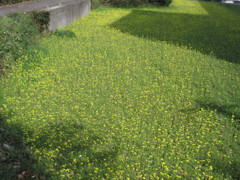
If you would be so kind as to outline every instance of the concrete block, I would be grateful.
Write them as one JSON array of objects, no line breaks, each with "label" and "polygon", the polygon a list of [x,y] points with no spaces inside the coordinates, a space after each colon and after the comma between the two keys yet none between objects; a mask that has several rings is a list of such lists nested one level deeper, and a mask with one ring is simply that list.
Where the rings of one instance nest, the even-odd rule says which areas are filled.
[{"label": "concrete block", "polygon": [[89,0],[77,0],[70,3],[54,6],[43,10],[51,12],[50,13],[50,17],[49,30],[52,31],[56,30],[56,29],[64,27],[76,20],[77,20],[88,14],[91,10],[91,1]]}]

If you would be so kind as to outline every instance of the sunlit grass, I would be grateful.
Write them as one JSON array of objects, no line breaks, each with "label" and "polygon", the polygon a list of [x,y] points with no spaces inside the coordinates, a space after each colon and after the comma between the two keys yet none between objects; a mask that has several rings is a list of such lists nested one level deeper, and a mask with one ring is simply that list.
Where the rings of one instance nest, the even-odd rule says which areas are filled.
[{"label": "sunlit grass", "polygon": [[[234,18],[239,18],[224,6],[208,3],[204,3],[200,6],[198,1],[179,1],[174,2],[169,8],[146,8],[122,9],[103,7],[93,12],[88,16],[64,29],[45,37],[42,41],[41,49],[31,50],[13,70],[12,74],[3,80],[4,86],[4,104],[2,108],[9,124],[18,125],[24,132],[24,137],[37,161],[34,166],[45,171],[46,175],[52,179],[202,179],[236,179],[240,177],[239,118],[240,106],[239,102],[240,90],[239,61],[231,61],[223,56],[216,51],[211,54],[198,48],[203,36],[199,38],[200,43],[193,41],[195,46],[191,47],[181,39],[171,40],[161,38],[159,31],[168,31],[171,25],[157,31],[154,22],[162,15],[149,12],[156,11],[173,22],[171,17],[184,17],[177,10],[187,14],[190,25],[175,19],[180,31],[182,27],[192,28],[191,24],[196,16],[207,16],[205,9],[219,6],[223,13],[232,18],[227,42],[233,42],[234,33],[239,32],[239,26]],[[138,28],[128,28],[123,19],[130,22],[135,12],[143,17],[131,22]],[[214,28],[219,19],[210,18]],[[205,31],[205,36],[210,37],[207,30],[211,30],[210,26]],[[178,33],[172,32],[173,37],[179,37]],[[144,19],[149,19],[149,27]],[[148,34],[149,29],[153,29],[152,34]],[[210,47],[212,43],[204,45]],[[240,37],[236,35],[235,40]]]}]

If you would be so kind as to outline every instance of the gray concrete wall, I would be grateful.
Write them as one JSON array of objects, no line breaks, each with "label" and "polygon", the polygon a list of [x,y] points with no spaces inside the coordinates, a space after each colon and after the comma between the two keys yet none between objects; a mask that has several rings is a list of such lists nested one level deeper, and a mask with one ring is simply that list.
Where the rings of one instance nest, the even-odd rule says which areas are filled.
[{"label": "gray concrete wall", "polygon": [[38,0],[34,1],[30,1],[6,6],[0,6],[0,16],[4,16],[8,15],[12,13],[23,12],[40,11],[44,10],[50,12],[50,19],[49,30],[52,31],[66,26],[72,22],[79,19],[84,16],[88,14],[91,10],[91,0]]},{"label": "gray concrete wall", "polygon": [[56,30],[56,29],[64,27],[76,20],[77,20],[88,14],[91,10],[91,1],[89,0],[74,0],[76,1],[72,1],[69,3],[60,5],[51,7],[52,8],[43,9],[50,12],[50,19],[49,30],[52,31]]}]

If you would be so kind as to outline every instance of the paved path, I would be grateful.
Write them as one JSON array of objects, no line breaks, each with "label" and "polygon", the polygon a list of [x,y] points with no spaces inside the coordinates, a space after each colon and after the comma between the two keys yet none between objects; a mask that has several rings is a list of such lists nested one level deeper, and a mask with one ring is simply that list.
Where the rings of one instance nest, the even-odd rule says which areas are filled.
[{"label": "paved path", "polygon": [[24,2],[11,5],[1,5],[0,8],[0,16],[5,16],[12,13],[21,12],[27,12],[36,10],[40,10],[50,8],[54,6],[62,5],[63,4],[67,4],[73,1],[71,0],[35,0],[37,1]]}]

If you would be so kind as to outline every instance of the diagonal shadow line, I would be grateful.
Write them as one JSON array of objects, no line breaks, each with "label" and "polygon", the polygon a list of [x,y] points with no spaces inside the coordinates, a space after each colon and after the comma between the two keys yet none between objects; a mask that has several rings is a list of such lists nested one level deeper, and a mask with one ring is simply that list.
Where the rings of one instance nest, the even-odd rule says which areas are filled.
[{"label": "diagonal shadow line", "polygon": [[[155,41],[164,41],[170,44],[184,46],[199,51],[204,54],[209,55],[213,55],[218,58],[226,60],[226,61],[239,64],[240,62],[240,52],[238,48],[240,44],[240,22],[233,19],[230,22],[229,19],[233,16],[226,16],[222,15],[218,17],[219,13],[217,14],[211,13],[207,3],[201,3],[203,7],[210,13],[206,16],[207,15],[182,14],[151,11],[137,10],[133,10],[131,13],[115,22],[110,25],[111,28],[117,29],[124,33],[143,38],[146,38]],[[224,9],[227,13],[228,10],[222,7],[219,9]]]},{"label": "diagonal shadow line", "polygon": [[233,118],[236,122],[240,122],[240,112],[235,110],[235,109],[239,109],[239,105],[235,103],[221,105],[217,102],[213,101],[207,102],[200,100],[196,100],[196,102],[199,107],[195,108],[186,109],[182,109],[181,112],[191,112],[189,113],[196,111],[196,110],[200,110],[202,108],[207,109],[212,111],[216,111],[218,114],[222,114],[224,116],[229,118]]},{"label": "diagonal shadow line", "polygon": [[238,104],[230,104],[220,105],[216,102],[207,102],[207,103],[203,101],[197,100],[199,101],[196,101],[199,106],[205,108],[205,109],[209,109],[213,111],[216,110],[217,112],[218,113],[223,115],[229,118],[233,118],[234,119],[238,122],[240,119],[240,113],[235,111],[235,109],[239,108]]}]

